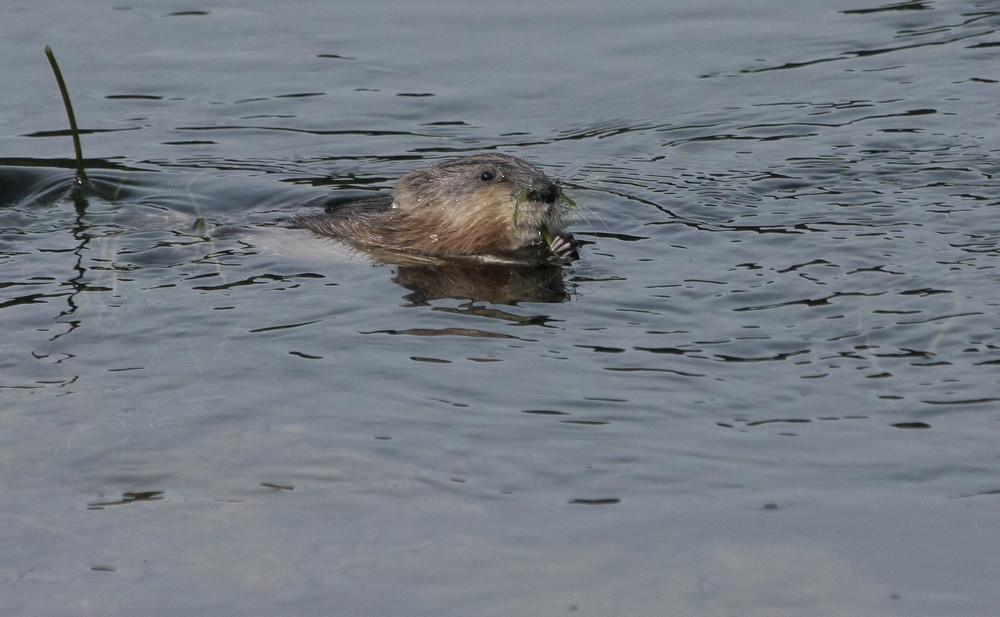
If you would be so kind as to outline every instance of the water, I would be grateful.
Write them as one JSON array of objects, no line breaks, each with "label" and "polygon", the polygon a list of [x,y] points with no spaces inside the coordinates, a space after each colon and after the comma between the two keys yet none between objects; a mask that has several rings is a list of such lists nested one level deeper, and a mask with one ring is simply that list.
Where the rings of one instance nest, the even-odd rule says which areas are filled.
[{"label": "water", "polygon": [[[0,71],[0,321],[7,336],[0,357],[3,612],[12,615],[859,615],[986,615],[998,605],[1000,363],[998,71],[1000,8],[991,0],[856,2],[475,3],[16,3],[2,8],[4,71]],[[283,226],[310,198],[381,191],[412,167],[484,149],[522,156],[560,180],[580,208],[569,229],[586,244],[579,262],[542,281],[501,272],[451,272],[460,283],[445,285],[432,272],[339,259],[333,246]],[[56,50],[76,106],[94,191],[73,200],[71,146],[54,81],[41,51],[46,43]]]}]

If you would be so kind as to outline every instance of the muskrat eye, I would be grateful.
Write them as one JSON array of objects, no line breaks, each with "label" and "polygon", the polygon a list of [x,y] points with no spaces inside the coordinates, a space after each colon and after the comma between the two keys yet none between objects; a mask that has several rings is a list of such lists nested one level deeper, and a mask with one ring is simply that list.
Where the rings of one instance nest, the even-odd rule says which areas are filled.
[{"label": "muskrat eye", "polygon": [[480,173],[479,178],[483,182],[488,182],[492,181],[495,177],[495,173],[491,170],[485,170]]}]

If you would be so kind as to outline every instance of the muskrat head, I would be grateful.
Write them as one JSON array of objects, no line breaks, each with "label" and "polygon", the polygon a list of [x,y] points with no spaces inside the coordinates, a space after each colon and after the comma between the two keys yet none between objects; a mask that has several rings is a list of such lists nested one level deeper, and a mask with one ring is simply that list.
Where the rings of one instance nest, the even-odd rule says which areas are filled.
[{"label": "muskrat head", "polygon": [[557,185],[536,168],[523,160],[510,156],[489,153],[469,156],[412,171],[402,176],[394,186],[392,207],[398,217],[399,231],[406,235],[412,246],[425,253],[461,255],[511,252],[530,246],[549,247],[562,225],[562,215],[569,203]]}]

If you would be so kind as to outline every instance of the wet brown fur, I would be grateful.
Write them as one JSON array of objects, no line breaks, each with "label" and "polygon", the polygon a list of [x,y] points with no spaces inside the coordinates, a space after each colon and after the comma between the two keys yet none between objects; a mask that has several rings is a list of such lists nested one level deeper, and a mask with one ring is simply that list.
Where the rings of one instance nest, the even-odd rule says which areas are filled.
[{"label": "wet brown fur", "polygon": [[520,158],[490,153],[464,157],[432,166],[416,169],[401,176],[394,186],[391,195],[373,197],[328,207],[325,213],[297,218],[296,225],[342,240],[360,249],[371,251],[398,251],[430,256],[498,255],[505,256],[535,249],[546,255],[548,239],[561,231],[562,215],[567,203],[558,187],[540,171]]}]

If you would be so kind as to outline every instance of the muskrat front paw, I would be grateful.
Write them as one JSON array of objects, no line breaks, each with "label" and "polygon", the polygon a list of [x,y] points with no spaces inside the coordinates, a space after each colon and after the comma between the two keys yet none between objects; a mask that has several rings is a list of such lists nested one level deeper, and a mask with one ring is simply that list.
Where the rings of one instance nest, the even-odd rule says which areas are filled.
[{"label": "muskrat front paw", "polygon": [[562,263],[569,263],[579,258],[576,248],[578,244],[571,234],[558,234],[553,236],[549,244],[549,249],[555,261]]}]

